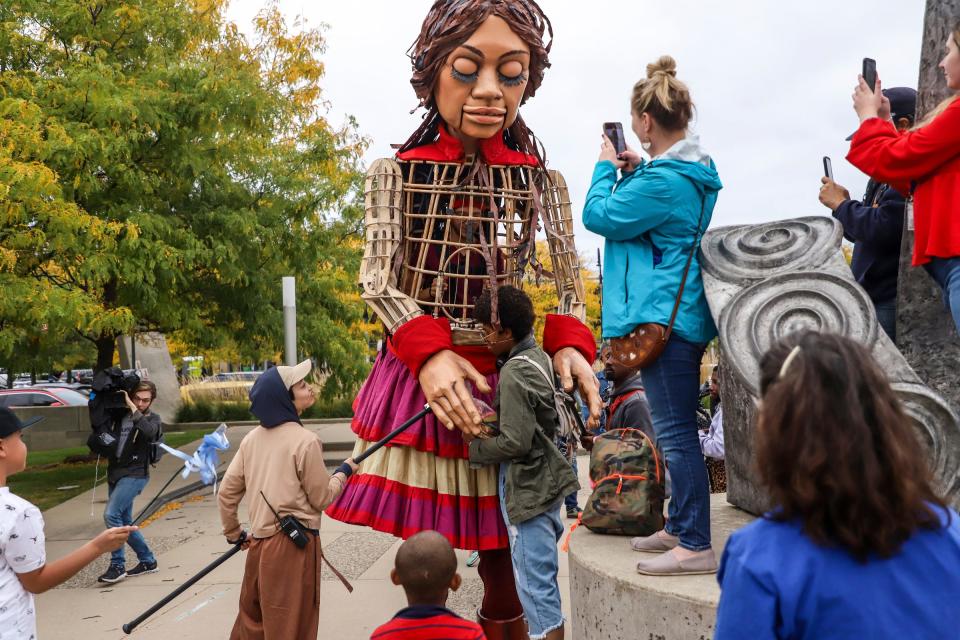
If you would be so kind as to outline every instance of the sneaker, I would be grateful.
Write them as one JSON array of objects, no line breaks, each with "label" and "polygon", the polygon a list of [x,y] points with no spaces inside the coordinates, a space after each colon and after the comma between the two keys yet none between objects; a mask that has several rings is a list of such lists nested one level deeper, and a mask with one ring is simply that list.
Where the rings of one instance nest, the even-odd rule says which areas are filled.
[{"label": "sneaker", "polygon": [[158,572],[158,566],[157,562],[148,563],[140,562],[132,569],[126,572],[126,575],[132,577]]},{"label": "sneaker", "polygon": [[579,515],[583,510],[579,506],[575,507],[568,507],[566,510],[566,518],[571,519],[578,519]]},{"label": "sneaker", "polygon": [[477,565],[479,561],[479,551],[473,551],[468,558],[466,562],[466,566],[471,568]]},{"label": "sneaker", "polygon": [[98,582],[112,584],[120,581],[127,577],[127,573],[125,567],[117,565],[110,565],[105,573],[98,577]]}]

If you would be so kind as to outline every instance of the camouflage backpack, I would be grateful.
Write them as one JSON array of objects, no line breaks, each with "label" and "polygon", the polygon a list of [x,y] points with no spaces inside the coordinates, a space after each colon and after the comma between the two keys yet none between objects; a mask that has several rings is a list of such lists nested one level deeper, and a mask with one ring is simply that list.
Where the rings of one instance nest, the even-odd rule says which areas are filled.
[{"label": "camouflage backpack", "polygon": [[636,536],[650,535],[664,527],[663,507],[665,494],[664,483],[664,466],[659,453],[649,438],[640,429],[618,429],[601,434],[595,439],[590,458],[590,477],[593,491],[584,511],[581,515],[581,523],[596,533]]}]

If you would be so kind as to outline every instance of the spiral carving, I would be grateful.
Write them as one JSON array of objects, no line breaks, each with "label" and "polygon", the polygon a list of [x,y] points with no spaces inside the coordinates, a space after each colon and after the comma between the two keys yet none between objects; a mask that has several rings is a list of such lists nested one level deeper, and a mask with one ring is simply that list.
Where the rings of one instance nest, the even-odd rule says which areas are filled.
[{"label": "spiral carving", "polygon": [[949,500],[955,501],[960,495],[960,476],[957,472],[960,467],[960,421],[940,396],[921,384],[900,382],[891,385],[901,400],[904,410],[913,422],[918,439],[927,452],[932,471],[945,497]]},{"label": "spiral carving", "polygon": [[754,396],[759,396],[759,362],[761,357],[775,342],[798,330],[807,329],[844,335],[872,349],[877,337],[878,328],[873,305],[866,293],[854,282],[830,273],[793,272],[774,276],[743,290],[731,299],[720,317],[720,339],[734,373]]},{"label": "spiral carving", "polygon": [[701,266],[704,271],[717,279],[745,286],[777,274],[814,268],[823,265],[839,251],[843,232],[839,222],[830,217],[814,216],[762,224],[724,227],[709,231],[705,234],[701,244]]}]

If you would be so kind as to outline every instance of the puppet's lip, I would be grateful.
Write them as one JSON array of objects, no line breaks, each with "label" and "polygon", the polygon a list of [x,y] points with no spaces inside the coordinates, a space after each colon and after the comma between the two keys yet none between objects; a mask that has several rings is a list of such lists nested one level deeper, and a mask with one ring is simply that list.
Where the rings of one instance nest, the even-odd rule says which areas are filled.
[{"label": "puppet's lip", "polygon": [[463,109],[464,113],[475,116],[491,116],[502,117],[506,115],[506,109],[491,107],[469,107],[465,106]]}]

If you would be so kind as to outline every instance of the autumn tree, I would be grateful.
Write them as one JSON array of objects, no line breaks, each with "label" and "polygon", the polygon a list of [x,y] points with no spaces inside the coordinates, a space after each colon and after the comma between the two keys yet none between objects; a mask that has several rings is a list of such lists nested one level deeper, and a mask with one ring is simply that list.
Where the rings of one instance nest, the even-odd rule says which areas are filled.
[{"label": "autumn tree", "polygon": [[96,347],[98,369],[112,364],[117,337],[135,329],[174,332],[193,343],[214,346],[230,340],[250,360],[275,354],[281,343],[280,277],[297,275],[300,351],[326,362],[331,367],[330,394],[351,386],[365,374],[365,347],[357,324],[362,311],[354,285],[359,253],[354,237],[362,216],[353,199],[360,178],[359,159],[364,145],[352,121],[339,128],[328,123],[322,90],[324,38],[319,30],[287,25],[274,4],[256,18],[254,36],[248,39],[223,18],[223,0],[148,0],[68,2],[13,0],[0,5],[0,246],[0,283],[5,289],[0,308],[0,351],[15,349],[36,326],[45,326],[49,341],[79,334]]},{"label": "autumn tree", "polygon": [[[538,241],[536,255],[541,264],[538,277],[537,269],[529,268],[524,277],[523,289],[531,298],[536,316],[534,335],[541,337],[546,314],[557,313],[558,296],[552,275],[553,266],[547,241]],[[584,286],[587,310],[586,323],[598,341],[600,337],[600,315],[601,309],[598,271],[593,270],[588,259],[581,255],[579,267]]]}]

